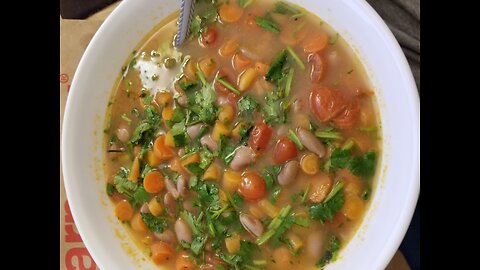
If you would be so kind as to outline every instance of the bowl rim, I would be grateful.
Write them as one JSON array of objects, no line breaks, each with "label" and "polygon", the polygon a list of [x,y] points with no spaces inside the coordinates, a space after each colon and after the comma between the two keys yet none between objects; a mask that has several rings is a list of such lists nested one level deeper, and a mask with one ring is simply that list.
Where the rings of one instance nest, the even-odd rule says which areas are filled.
[{"label": "bowl rim", "polygon": [[[398,42],[391,31],[383,20],[375,10],[364,0],[350,0],[343,3],[358,11],[364,19],[370,21],[375,29],[385,41],[388,46],[386,47],[395,59],[397,67],[401,72],[400,76],[406,85],[411,85],[407,89],[413,112],[413,149],[411,157],[413,161],[414,166],[411,170],[411,186],[408,194],[405,199],[405,203],[399,216],[400,221],[393,229],[394,233],[388,238],[388,243],[382,251],[378,254],[375,265],[385,268],[391,260],[401,243],[407,231],[416,207],[420,191],[420,103],[418,90],[412,72],[405,56]],[[78,76],[74,76],[65,106],[62,127],[61,150],[61,158],[65,190],[67,198],[70,204],[70,209],[75,222],[76,228],[81,236],[86,235],[86,224],[77,218],[79,216],[77,207],[74,201],[69,201],[73,196],[68,179],[70,179],[66,156],[65,152],[67,141],[65,131],[69,130],[73,124],[68,121],[71,117],[71,103],[76,99],[70,97],[78,95],[77,86]],[[124,0],[119,4],[105,20],[94,35],[81,58],[75,73],[80,75],[86,67],[85,64],[87,58],[91,57],[93,51],[96,43],[110,27],[114,27],[114,18],[124,11],[132,1]],[[90,254],[98,266],[103,268],[103,262],[95,251]],[[82,237],[85,245],[90,252],[94,246],[89,237]]]}]

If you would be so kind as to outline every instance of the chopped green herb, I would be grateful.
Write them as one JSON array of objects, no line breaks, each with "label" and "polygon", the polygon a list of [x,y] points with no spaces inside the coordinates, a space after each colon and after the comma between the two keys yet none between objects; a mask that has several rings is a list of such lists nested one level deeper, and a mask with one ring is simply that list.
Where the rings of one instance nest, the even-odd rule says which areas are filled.
[{"label": "chopped green herb", "polygon": [[340,140],[343,138],[340,132],[335,131],[333,128],[329,128],[331,129],[326,129],[321,131],[317,131],[315,132],[315,136],[321,139],[327,139]]},{"label": "chopped green herb", "polygon": [[339,37],[339,35],[337,32],[335,35],[329,38],[329,43],[330,45],[334,45],[337,41]]},{"label": "chopped green herb", "polygon": [[327,196],[324,201],[324,203],[326,203],[342,189],[344,185],[344,182],[342,181],[337,181],[334,185],[332,189]]},{"label": "chopped green herb", "polygon": [[310,219],[320,220],[324,223],[327,219],[331,222],[333,221],[333,217],[338,210],[343,206],[344,202],[344,196],[342,192],[338,192],[327,201],[328,202],[322,203],[314,204],[307,207],[309,212]]},{"label": "chopped green herb", "polygon": [[114,189],[114,185],[110,183],[107,183],[106,187],[106,191],[108,196],[112,196],[115,188]]},{"label": "chopped green herb", "polygon": [[362,132],[374,132],[378,131],[378,128],[376,127],[365,127],[357,129]]},{"label": "chopped green herb", "polygon": [[218,149],[218,156],[224,161],[226,165],[229,165],[232,160],[233,160],[236,149],[236,147],[235,147],[230,144],[230,140],[229,138],[222,135],[221,136]]},{"label": "chopped green herb", "polygon": [[181,81],[180,83],[179,81],[179,86],[182,90],[187,91],[194,89],[198,84],[194,82],[187,82]]},{"label": "chopped green herb", "polygon": [[122,166],[114,177],[114,184],[115,188],[119,193],[124,195],[125,196],[130,199],[132,199],[134,194],[138,187],[139,186],[135,183],[129,180],[128,179],[129,170],[123,167]]},{"label": "chopped green herb", "polygon": [[303,62],[293,49],[289,46],[287,46],[287,50],[292,57],[302,70],[305,70],[305,66]]},{"label": "chopped green herb", "polygon": [[344,150],[350,150],[354,147],[355,143],[352,139],[348,139],[344,144],[341,149]]},{"label": "chopped green herb", "polygon": [[332,235],[329,240],[328,245],[328,247],[321,259],[316,263],[316,266],[321,268],[322,269],[330,262],[335,260],[337,256],[341,244],[339,239],[336,236]]},{"label": "chopped green herb", "polygon": [[269,31],[277,34],[280,33],[280,28],[278,24],[274,21],[272,19],[268,19],[263,17],[256,16],[255,19],[256,24],[261,27]]},{"label": "chopped green herb", "polygon": [[285,65],[287,58],[287,51],[285,50],[281,50],[275,57],[272,61],[270,65],[270,67],[265,76],[265,79],[270,82],[275,83],[283,77],[283,73],[282,75],[284,65]]},{"label": "chopped green herb", "polygon": [[121,116],[122,119],[126,121],[128,125],[130,125],[132,121],[128,116],[127,118],[127,116],[124,112]]},{"label": "chopped green herb", "polygon": [[349,150],[335,149],[332,153],[330,160],[331,160],[331,164],[330,168],[334,170],[334,171],[341,168],[348,168],[351,173],[357,176],[362,176],[360,177],[367,178],[373,176],[375,169],[375,164],[376,156],[375,152],[371,151],[368,152],[363,155],[354,157],[351,154]]},{"label": "chopped green herb", "polygon": [[274,13],[286,14],[289,13],[293,14],[297,14],[301,12],[300,11],[292,6],[282,1],[279,1],[275,3]]},{"label": "chopped green herb", "polygon": [[305,201],[310,189],[311,185],[310,182],[307,186],[306,190],[304,191],[302,195],[301,201],[302,205]]},{"label": "chopped green herb", "polygon": [[307,228],[310,226],[310,221],[309,219],[304,217],[296,216],[295,219],[294,223],[300,226]]},{"label": "chopped green herb", "polygon": [[132,204],[135,208],[140,207],[141,205],[149,200],[149,193],[147,193],[143,186],[144,185],[138,185],[138,187],[133,195]]},{"label": "chopped green herb", "polygon": [[272,188],[272,192],[269,197],[270,202],[274,204],[275,203],[277,198],[280,194],[281,190],[281,186],[277,185],[274,185],[273,190]]},{"label": "chopped green herb", "polygon": [[205,171],[200,167],[200,163],[194,162],[196,163],[190,163],[185,165],[185,166],[192,174],[197,175],[201,174]]},{"label": "chopped green herb", "polygon": [[288,97],[290,95],[292,83],[293,81],[294,69],[292,68],[290,68],[288,72],[286,81],[285,90],[285,97]]},{"label": "chopped green herb", "polygon": [[217,81],[223,85],[228,89],[234,93],[238,95],[239,95],[242,93],[238,90],[232,85],[223,79],[224,78],[219,77],[221,78],[217,78]]},{"label": "chopped green herb", "polygon": [[290,129],[289,128],[288,138],[293,142],[294,142],[297,147],[301,152],[304,148],[303,144],[301,143],[298,137],[294,131]]},{"label": "chopped green herb", "polygon": [[203,249],[207,241],[208,237],[208,234],[207,236],[196,236],[193,240],[190,246],[190,248],[195,255],[199,255],[201,250]]},{"label": "chopped green herb", "polygon": [[252,120],[253,118],[253,112],[257,109],[259,105],[257,101],[252,97],[249,95],[244,95],[238,102],[238,108],[241,116],[248,119],[248,120]]},{"label": "chopped green herb", "polygon": [[176,147],[181,147],[186,145],[187,141],[186,128],[184,122],[180,122],[173,125],[170,131],[173,137],[174,141]]},{"label": "chopped green herb", "polygon": [[166,218],[162,217],[156,217],[149,213],[141,213],[142,219],[147,226],[151,231],[156,232],[162,233],[168,225],[167,220]]}]

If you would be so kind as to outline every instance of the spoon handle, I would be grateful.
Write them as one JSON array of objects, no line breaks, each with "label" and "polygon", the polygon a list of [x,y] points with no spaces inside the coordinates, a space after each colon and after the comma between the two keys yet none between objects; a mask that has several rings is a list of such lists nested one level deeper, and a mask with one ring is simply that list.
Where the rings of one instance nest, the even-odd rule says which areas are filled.
[{"label": "spoon handle", "polygon": [[175,38],[175,42],[174,46],[177,47],[181,45],[189,35],[190,25],[192,20],[194,7],[195,3],[195,0],[181,0],[180,13],[178,23],[178,31]]}]

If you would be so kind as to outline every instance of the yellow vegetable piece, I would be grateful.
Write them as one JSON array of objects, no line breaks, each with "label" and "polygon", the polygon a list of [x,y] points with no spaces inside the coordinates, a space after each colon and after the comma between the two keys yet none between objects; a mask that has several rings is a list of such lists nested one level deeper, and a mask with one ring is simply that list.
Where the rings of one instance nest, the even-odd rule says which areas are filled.
[{"label": "yellow vegetable piece", "polygon": [[165,138],[165,145],[169,147],[174,148],[176,147],[175,144],[172,132],[171,131],[171,130],[167,132]]},{"label": "yellow vegetable piece", "polygon": [[151,150],[147,152],[147,163],[152,167],[156,167],[160,165],[161,164],[161,160],[157,158],[153,151]]},{"label": "yellow vegetable piece", "polygon": [[132,165],[130,173],[128,177],[128,181],[129,180],[136,183],[138,180],[139,175],[140,177],[140,163],[138,155],[134,160]]},{"label": "yellow vegetable piece", "polygon": [[196,70],[197,72],[196,65],[196,64],[191,58],[187,63],[184,68],[184,73],[186,77],[190,80],[196,80]]},{"label": "yellow vegetable piece", "polygon": [[220,179],[220,168],[218,164],[214,163],[212,163],[205,171],[203,176],[204,180],[211,180],[216,181]]},{"label": "yellow vegetable piece", "polygon": [[264,213],[260,207],[256,205],[251,205],[249,208],[250,213],[256,218],[258,219],[262,219],[264,217]]},{"label": "yellow vegetable piece", "polygon": [[173,101],[173,96],[171,92],[157,92],[155,99],[158,104],[162,106],[166,106],[171,104]]},{"label": "yellow vegetable piece", "polygon": [[170,120],[172,118],[174,110],[172,107],[165,107],[162,111],[162,116],[163,120]]},{"label": "yellow vegetable piece", "polygon": [[232,105],[227,104],[223,106],[219,114],[218,118],[222,123],[226,123],[227,124],[233,121],[233,120],[235,116],[235,111]]},{"label": "yellow vegetable piece", "polygon": [[227,169],[224,173],[223,176],[223,185],[226,190],[230,192],[232,192],[236,191],[240,184],[242,180],[241,174],[235,171]]},{"label": "yellow vegetable piece", "polygon": [[228,136],[229,136],[231,132],[229,128],[226,125],[219,121],[216,121],[215,125],[213,129],[212,135],[212,139],[217,142],[219,142],[220,138],[221,135]]},{"label": "yellow vegetable piece", "polygon": [[352,195],[347,195],[346,197],[345,195],[345,200],[344,204],[340,210],[348,219],[353,220],[358,220],[362,215],[364,211],[364,201],[360,198],[358,196]]},{"label": "yellow vegetable piece", "polygon": [[307,154],[302,157],[300,163],[302,171],[309,175],[314,175],[319,172],[319,167],[320,161],[317,155],[313,153],[309,153],[311,154]]},{"label": "yellow vegetable piece", "polygon": [[292,247],[293,247],[294,251],[298,251],[299,249],[303,247],[303,242],[300,237],[295,234],[291,233],[288,233],[287,236]]},{"label": "yellow vegetable piece", "polygon": [[225,237],[225,241],[226,247],[229,253],[232,254],[237,253],[240,249],[240,235],[236,234],[230,237],[226,238]]},{"label": "yellow vegetable piece", "polygon": [[186,171],[190,173],[190,170],[185,166],[192,163],[200,163],[200,156],[198,152],[189,156],[185,159],[181,161],[181,164],[185,170]]},{"label": "yellow vegetable piece", "polygon": [[252,84],[256,78],[257,74],[254,68],[250,67],[244,72],[240,75],[239,81],[238,86],[239,84],[239,90],[243,92],[247,90]]},{"label": "yellow vegetable piece", "polygon": [[205,75],[206,79],[210,79],[214,74],[216,67],[216,62],[213,60],[215,59],[208,57],[210,58],[205,58],[199,61],[198,65],[200,69],[203,73]]},{"label": "yellow vegetable piece", "polygon": [[277,216],[279,212],[279,209],[268,201],[267,199],[263,199],[259,201],[258,204],[263,211],[271,218],[273,218]]},{"label": "yellow vegetable piece", "polygon": [[151,214],[158,217],[159,216],[163,213],[164,208],[162,204],[157,200],[157,197],[153,197],[148,204],[148,208],[149,208]]}]

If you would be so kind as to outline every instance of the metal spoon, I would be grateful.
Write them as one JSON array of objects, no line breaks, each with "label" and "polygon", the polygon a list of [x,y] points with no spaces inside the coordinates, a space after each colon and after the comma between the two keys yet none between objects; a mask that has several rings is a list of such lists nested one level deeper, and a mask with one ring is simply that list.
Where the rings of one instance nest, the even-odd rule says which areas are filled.
[{"label": "metal spoon", "polygon": [[180,13],[178,21],[178,29],[177,33],[175,37],[174,46],[177,47],[181,45],[185,41],[189,34],[191,21],[192,21],[193,14],[195,2],[195,0],[181,0]]}]

